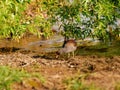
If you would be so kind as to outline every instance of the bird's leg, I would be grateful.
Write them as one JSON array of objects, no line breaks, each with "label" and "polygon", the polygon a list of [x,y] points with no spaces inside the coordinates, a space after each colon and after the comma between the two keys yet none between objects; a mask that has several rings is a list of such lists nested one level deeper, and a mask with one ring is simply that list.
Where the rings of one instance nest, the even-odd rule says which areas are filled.
[{"label": "bird's leg", "polygon": [[60,55],[56,55],[56,58],[60,57],[58,56]]},{"label": "bird's leg", "polygon": [[68,59],[70,57],[70,53],[68,53]]},{"label": "bird's leg", "polygon": [[73,59],[74,57],[74,51],[72,53],[73,55]]}]

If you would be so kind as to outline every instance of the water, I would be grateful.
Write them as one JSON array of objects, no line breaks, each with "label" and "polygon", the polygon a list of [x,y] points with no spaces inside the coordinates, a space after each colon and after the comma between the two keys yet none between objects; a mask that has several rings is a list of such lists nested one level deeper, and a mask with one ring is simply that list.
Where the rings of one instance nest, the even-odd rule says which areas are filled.
[{"label": "water", "polygon": [[[19,48],[24,50],[28,50],[38,52],[54,52],[58,50],[60,48],[61,48],[62,45],[64,40],[64,37],[60,35],[55,35],[50,38],[51,39],[46,40],[42,40],[39,38],[35,36],[31,35],[31,36],[20,39],[19,42],[13,40],[1,39],[0,42],[0,48],[7,47],[12,47]],[[78,46],[85,45],[94,45],[100,42],[98,41],[100,40],[95,39],[94,41],[92,38],[87,38],[83,40],[77,40],[77,42]]]}]

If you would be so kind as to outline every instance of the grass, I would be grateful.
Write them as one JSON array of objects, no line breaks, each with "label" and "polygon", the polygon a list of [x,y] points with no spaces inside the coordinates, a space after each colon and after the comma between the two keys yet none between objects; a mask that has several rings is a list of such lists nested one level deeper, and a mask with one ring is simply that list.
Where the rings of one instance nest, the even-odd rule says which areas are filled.
[{"label": "grass", "polygon": [[[96,86],[95,83],[89,83],[88,80],[86,84],[85,79],[85,77],[86,79],[89,74],[81,74],[83,75],[80,74],[76,76],[75,76],[71,78],[72,77],[68,77],[68,78],[64,80],[65,86],[66,84],[66,89],[64,90],[108,90],[108,89],[104,87],[104,88],[100,86]],[[120,82],[116,82],[113,86],[114,90],[120,90]]]},{"label": "grass", "polygon": [[[22,70],[23,71],[21,71],[17,69],[13,69],[7,66],[0,66],[0,90],[11,90],[11,88],[12,84],[16,83],[19,82],[17,83],[22,82],[23,79],[27,80],[25,79],[29,78],[28,79],[35,77],[38,78],[43,84],[44,80],[43,77],[36,73],[34,73],[30,74]],[[33,80],[32,84],[34,82]]]},{"label": "grass", "polygon": [[120,82],[118,82],[117,84],[116,82],[115,89],[116,90],[120,90]]},{"label": "grass", "polygon": [[120,41],[115,41],[110,45],[102,43],[92,46],[82,46],[78,47],[77,52],[76,50],[76,54],[81,55],[93,55],[104,56],[109,57],[117,55],[120,55],[120,46],[119,48],[120,44]]},{"label": "grass", "polygon": [[65,90],[100,90],[100,88],[95,86],[94,84],[88,84],[90,85],[86,84],[85,85],[84,79],[87,75],[88,74],[84,75],[81,75],[71,78],[66,79],[64,82],[67,86],[67,89]]}]

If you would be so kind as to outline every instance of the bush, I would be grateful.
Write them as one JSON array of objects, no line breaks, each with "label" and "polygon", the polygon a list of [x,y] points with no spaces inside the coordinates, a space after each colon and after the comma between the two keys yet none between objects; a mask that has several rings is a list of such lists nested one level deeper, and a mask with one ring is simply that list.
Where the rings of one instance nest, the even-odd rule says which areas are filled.
[{"label": "bush", "polygon": [[29,0],[1,0],[0,3],[0,13],[1,11],[0,16],[0,28],[1,26],[0,31],[0,37],[10,38],[14,38],[18,37],[17,38],[22,34],[23,34],[23,31],[24,33],[26,29],[26,25],[22,23],[23,14],[21,13],[26,9],[26,5],[31,1]]},{"label": "bush", "polygon": [[[47,36],[50,36],[50,25],[49,21],[44,18],[41,12],[41,8],[43,8],[39,6],[42,4],[34,0],[33,1],[31,0],[3,0],[1,1],[0,2],[0,13],[1,11],[0,16],[0,37],[3,38],[9,38],[18,39],[22,37],[25,32],[30,32],[34,34]],[[33,3],[36,5],[32,6],[32,4]],[[42,28],[43,30],[41,33]],[[31,4],[31,8],[30,6]],[[35,11],[32,11],[33,10]]]},{"label": "bush", "polygon": [[[50,16],[51,20],[52,23],[57,22],[62,22],[61,26],[63,26],[64,30],[63,35],[66,36],[74,38],[83,38],[83,39],[87,37],[97,37],[101,39],[106,41],[107,40],[112,37],[114,37],[117,35],[115,33],[116,31],[118,36],[120,32],[120,31],[116,24],[116,20],[119,18],[120,8],[120,1],[118,0],[112,1],[114,0],[48,0],[42,0],[44,1],[43,4],[47,11],[47,12],[51,17]],[[113,27],[107,31],[109,25],[113,25],[117,28],[113,28]]]}]

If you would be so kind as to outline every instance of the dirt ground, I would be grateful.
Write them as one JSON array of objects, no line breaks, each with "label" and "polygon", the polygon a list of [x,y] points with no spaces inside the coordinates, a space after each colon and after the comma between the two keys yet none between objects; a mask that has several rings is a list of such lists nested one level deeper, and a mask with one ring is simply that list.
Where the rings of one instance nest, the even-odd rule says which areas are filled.
[{"label": "dirt ground", "polygon": [[[120,84],[120,56],[118,55],[116,55],[108,57],[96,55],[93,53],[96,52],[100,51],[100,53],[106,53],[107,49],[103,50],[105,48],[93,50],[92,49],[81,47],[83,48],[78,48],[76,52],[80,51],[81,52],[80,54],[76,54],[74,58],[72,56],[69,58],[68,58],[64,55],[63,55],[58,58],[56,58],[56,54],[55,52],[49,53],[44,53],[32,50],[34,49],[34,48],[31,50],[27,49],[23,49],[23,47],[26,48],[29,42],[33,42],[40,39],[32,38],[34,37],[30,36],[26,39],[22,39],[20,42],[22,43],[11,42],[10,40],[0,40],[0,65],[4,65],[9,66],[13,68],[16,68],[23,69],[29,73],[39,73],[40,76],[43,76],[45,82],[43,83],[39,80],[37,78],[33,78],[29,80],[23,80],[23,81],[19,83],[15,83],[12,87],[12,90],[70,90],[66,84],[65,81],[70,79],[73,80],[77,78],[83,78],[82,82],[86,83],[85,84],[85,85],[89,85],[94,84],[95,86],[100,88],[100,90],[119,90],[120,88],[117,89],[116,88],[117,84],[120,87],[119,82]],[[93,54],[90,55],[90,54],[83,55],[82,52],[86,50],[91,51],[92,51]],[[36,45],[39,46],[37,49],[43,46],[40,45]],[[116,48],[120,48],[118,44]],[[97,90],[95,89],[89,89],[92,90]],[[112,50],[111,47],[110,50]]]},{"label": "dirt ground", "polygon": [[36,72],[41,74],[45,79],[45,83],[42,83],[38,80],[34,78],[34,80],[33,78],[34,84],[30,84],[30,81],[24,81],[20,83],[18,83],[13,86],[13,90],[68,90],[66,85],[62,82],[65,82],[63,81],[69,78],[73,78],[77,76],[80,77],[86,75],[84,78],[84,82],[87,84],[94,83],[94,85],[101,88],[101,90],[115,90],[116,83],[120,82],[120,56],[106,57],[102,57],[94,55],[77,55],[73,58],[74,57],[66,58],[61,57],[59,58],[55,58],[55,53],[42,54],[30,51],[26,51],[24,50],[22,51],[17,48],[0,48],[0,65],[6,65],[10,66],[14,68],[20,68],[24,69],[29,72]]}]

